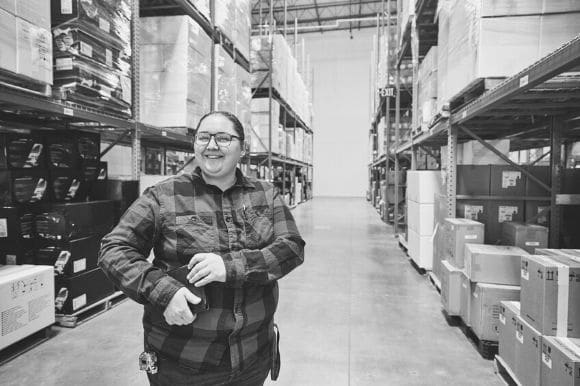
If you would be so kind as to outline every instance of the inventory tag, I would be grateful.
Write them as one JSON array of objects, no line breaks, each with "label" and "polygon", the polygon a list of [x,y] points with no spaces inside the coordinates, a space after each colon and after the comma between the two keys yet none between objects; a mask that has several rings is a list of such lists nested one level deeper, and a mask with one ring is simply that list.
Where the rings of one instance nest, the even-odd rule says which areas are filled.
[{"label": "inventory tag", "polygon": [[464,218],[472,220],[477,221],[480,213],[483,213],[483,206],[475,205],[466,205],[465,208],[464,214]]},{"label": "inventory tag", "polygon": [[5,218],[0,218],[0,238],[7,238],[8,236],[7,219]]},{"label": "inventory tag", "polygon": [[80,52],[84,55],[90,57],[94,56],[93,55],[93,50],[92,46],[84,42],[81,42],[80,45]]},{"label": "inventory tag", "polygon": [[112,66],[113,64],[113,60],[112,51],[108,49],[105,49],[105,61],[108,66]]},{"label": "inventory tag", "polygon": [[8,254],[6,256],[6,264],[9,265],[17,265],[17,257],[16,255]]},{"label": "inventory tag", "polygon": [[504,325],[506,324],[506,320],[504,315],[503,314],[499,314],[499,321]]},{"label": "inventory tag", "polygon": [[517,182],[521,179],[521,172],[515,171],[503,171],[502,174],[502,188],[504,189],[517,186]]},{"label": "inventory tag", "polygon": [[551,369],[552,367],[552,363],[551,359],[546,353],[542,353],[542,359],[543,363]]},{"label": "inventory tag", "polygon": [[465,239],[468,240],[473,240],[477,239],[477,235],[465,235]]},{"label": "inventory tag", "polygon": [[522,269],[521,272],[521,278],[525,280],[529,280],[529,272],[526,270]]},{"label": "inventory tag", "polygon": [[518,341],[522,344],[524,343],[524,340],[523,335],[520,331],[516,331],[516,337]]},{"label": "inventory tag", "polygon": [[500,206],[498,210],[498,223],[514,221],[513,220],[513,215],[518,213],[518,207],[514,206]]},{"label": "inventory tag", "polygon": [[528,241],[524,243],[526,244],[524,245],[529,246],[538,246],[541,244],[537,241]]},{"label": "inventory tag", "polygon": [[73,13],[73,9],[72,0],[61,0],[61,14],[65,15],[66,14],[71,14]]},{"label": "inventory tag", "polygon": [[81,259],[74,261],[73,266],[73,273],[77,273],[86,270],[86,258],[82,258],[84,259]]},{"label": "inventory tag", "polygon": [[73,310],[77,310],[79,308],[84,306],[87,302],[86,298],[86,294],[83,294],[73,299]]},{"label": "inventory tag", "polygon": [[72,58],[57,58],[55,63],[57,72],[58,71],[62,71],[71,70],[73,69],[73,62]]},{"label": "inventory tag", "polygon": [[102,18],[99,18],[99,28],[108,33],[110,33],[110,23],[106,20]]}]

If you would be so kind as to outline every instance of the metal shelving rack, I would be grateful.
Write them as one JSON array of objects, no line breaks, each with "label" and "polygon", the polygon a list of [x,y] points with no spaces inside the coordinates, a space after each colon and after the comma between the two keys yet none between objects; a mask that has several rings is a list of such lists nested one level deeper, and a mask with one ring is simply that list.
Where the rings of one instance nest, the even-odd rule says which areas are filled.
[{"label": "metal shelving rack", "polygon": [[[546,189],[550,202],[550,248],[560,248],[560,214],[562,205],[580,205],[580,194],[560,194],[564,164],[562,160],[562,144],[580,140],[580,123],[578,122],[580,101],[580,78],[577,73],[568,72],[580,65],[580,35],[574,39],[517,74],[508,78],[473,100],[451,110],[449,117],[441,119],[419,136],[397,146],[397,153],[416,150],[418,146],[436,147],[444,145],[448,146],[447,163],[447,198],[448,216],[455,217],[456,211],[456,199],[474,198],[470,196],[457,196],[456,191],[456,147],[458,142],[475,139],[510,165]],[[525,168],[515,163],[484,140],[510,138],[513,150],[522,150],[550,146],[551,183],[549,186],[539,181]]]},{"label": "metal shelving rack", "polygon": [[[310,185],[310,191],[312,191],[313,179],[313,164],[293,159],[287,154],[272,153],[272,143],[274,130],[277,129],[277,125],[281,123],[285,129],[292,128],[294,132],[298,129],[304,130],[305,133],[313,134],[312,128],[306,124],[302,118],[298,115],[273,86],[272,78],[273,74],[273,44],[271,44],[270,49],[268,74],[263,81],[268,83],[268,87],[263,87],[263,84],[259,84],[256,88],[253,88],[252,98],[268,98],[269,102],[269,140],[267,144],[262,144],[269,150],[266,152],[250,153],[245,161],[250,165],[255,165],[259,168],[266,165],[265,173],[261,173],[261,177],[266,179],[271,182],[274,180],[274,168],[278,167],[282,167],[282,188],[281,192],[282,196],[286,196],[286,180],[288,173],[291,181],[290,188],[291,193],[295,190],[294,181],[298,170],[300,169],[302,175],[307,175],[306,183]],[[271,36],[275,33],[274,5],[274,0],[269,0],[268,29],[267,33]],[[281,122],[272,122],[272,101],[278,102],[280,106],[281,118]],[[292,207],[300,203],[293,197],[288,204]],[[285,12],[284,23],[284,37],[287,37],[286,27],[287,19]],[[294,44],[297,44],[296,19],[295,26]],[[262,5],[260,1],[260,15]],[[286,4],[284,8],[286,10]]]}]

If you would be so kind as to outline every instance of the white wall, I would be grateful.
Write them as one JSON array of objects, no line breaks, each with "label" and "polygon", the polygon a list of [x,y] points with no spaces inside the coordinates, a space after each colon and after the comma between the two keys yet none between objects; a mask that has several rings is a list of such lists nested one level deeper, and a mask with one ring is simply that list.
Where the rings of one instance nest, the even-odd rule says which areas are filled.
[{"label": "white wall", "polygon": [[365,196],[368,183],[368,134],[370,126],[369,76],[372,46],[373,28],[354,32],[351,40],[347,31],[327,32],[320,34],[305,34],[298,37],[306,40],[306,52],[310,55],[312,67],[314,71],[314,121],[313,125],[314,135],[314,196]]}]

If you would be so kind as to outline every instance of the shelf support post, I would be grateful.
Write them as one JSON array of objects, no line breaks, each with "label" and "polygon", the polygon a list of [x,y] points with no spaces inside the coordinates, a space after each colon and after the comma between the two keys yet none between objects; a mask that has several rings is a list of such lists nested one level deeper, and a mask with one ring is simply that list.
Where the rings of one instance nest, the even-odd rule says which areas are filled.
[{"label": "shelf support post", "polygon": [[550,159],[551,169],[551,183],[552,187],[551,192],[550,221],[549,244],[549,248],[559,248],[560,238],[560,230],[561,224],[560,209],[557,204],[557,195],[560,193],[562,181],[562,175],[564,166],[562,160],[562,154],[561,150],[562,140],[562,132],[563,122],[557,118],[553,116],[551,126],[551,155]]},{"label": "shelf support post", "polygon": [[457,164],[456,149],[457,145],[458,131],[456,126],[452,126],[448,120],[447,125],[448,125],[447,152],[447,166],[446,177],[447,187],[446,191],[447,209],[447,216],[450,218],[456,218],[456,184]]}]

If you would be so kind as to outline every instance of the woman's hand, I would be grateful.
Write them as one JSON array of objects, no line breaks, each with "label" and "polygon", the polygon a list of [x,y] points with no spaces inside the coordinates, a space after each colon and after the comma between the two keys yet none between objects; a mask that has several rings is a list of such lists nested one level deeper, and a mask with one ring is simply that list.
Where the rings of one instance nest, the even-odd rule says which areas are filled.
[{"label": "woman's hand", "polygon": [[208,284],[212,282],[225,282],[226,278],[226,269],[223,260],[219,255],[212,253],[199,253],[194,255],[188,264],[188,268],[192,270],[190,272],[187,276],[187,280],[191,283],[195,283],[195,287],[200,287]]},{"label": "woman's hand", "polygon": [[182,286],[175,294],[170,301],[163,314],[166,321],[169,325],[187,325],[192,323],[196,318],[196,314],[193,314],[190,309],[188,303],[194,304],[200,304],[201,299],[193,294],[186,288]]}]

